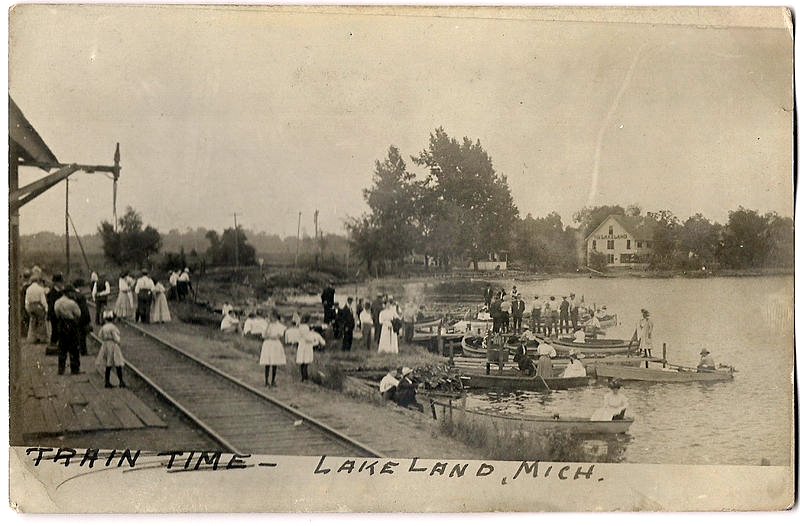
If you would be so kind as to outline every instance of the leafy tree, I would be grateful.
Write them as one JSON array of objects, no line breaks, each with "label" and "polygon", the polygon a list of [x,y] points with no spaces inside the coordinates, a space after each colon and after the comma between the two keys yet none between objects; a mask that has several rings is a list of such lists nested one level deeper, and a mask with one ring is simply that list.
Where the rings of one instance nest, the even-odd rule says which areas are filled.
[{"label": "leafy tree", "polygon": [[606,270],[607,264],[606,255],[594,250],[590,252],[588,259],[588,266],[591,268],[602,272]]},{"label": "leafy tree", "polygon": [[149,225],[144,228],[141,215],[129,206],[124,214],[118,221],[118,229],[115,231],[111,222],[103,221],[98,228],[102,241],[104,254],[106,258],[121,267],[128,265],[144,266],[150,256],[158,253],[161,245],[161,237],[158,231]]},{"label": "leafy tree", "polygon": [[483,148],[479,140],[474,142],[466,136],[461,142],[448,136],[443,128],[438,128],[430,134],[428,148],[422,151],[418,157],[412,157],[415,163],[428,169],[429,174],[422,187],[424,193],[430,196],[427,213],[434,217],[440,214],[448,217],[446,224],[433,225],[429,230],[449,231],[454,235],[445,258],[455,255],[468,255],[476,269],[479,256],[508,249],[510,244],[511,230],[518,213],[509,189],[506,177],[495,172],[491,158]]},{"label": "leafy tree", "polygon": [[241,227],[238,227],[238,232],[233,228],[228,228],[224,230],[221,237],[213,230],[209,230],[206,234],[206,239],[209,241],[210,245],[206,252],[206,256],[213,265],[232,265],[236,264],[236,248],[238,242],[238,260],[240,265],[245,266],[254,265],[256,261],[255,257],[256,253],[255,248],[248,243],[246,235]]},{"label": "leafy tree", "polygon": [[663,210],[649,215],[656,221],[653,237],[653,252],[651,258],[651,267],[661,269],[668,269],[673,267],[678,255],[679,243],[681,224],[671,211],[667,210]]},{"label": "leafy tree", "polygon": [[772,212],[766,215],[767,223],[767,238],[769,246],[767,257],[768,266],[781,267],[794,267],[794,230],[792,218],[786,217],[781,217]]},{"label": "leafy tree", "polygon": [[716,253],[722,228],[720,224],[714,223],[698,213],[686,219],[681,230],[679,243],[682,251],[681,257],[684,262],[683,267],[695,269],[712,265],[716,259]]},{"label": "leafy tree", "polygon": [[610,215],[626,215],[626,209],[619,205],[599,205],[601,206],[584,207],[573,215],[573,220],[579,225],[578,229],[582,232],[583,239],[590,234]]},{"label": "leafy tree", "polygon": [[721,242],[718,251],[718,256],[721,266],[737,269],[762,267],[766,261],[770,247],[770,243],[767,232],[769,221],[768,217],[759,215],[757,211],[746,209],[740,206],[736,211],[729,212],[729,219],[723,230]]},{"label": "leafy tree", "polygon": [[543,218],[533,218],[530,214],[524,219],[515,224],[512,256],[516,259],[521,260],[533,269],[546,271],[575,269],[578,265],[578,249],[576,231],[570,227],[564,228],[560,215],[554,211]]}]

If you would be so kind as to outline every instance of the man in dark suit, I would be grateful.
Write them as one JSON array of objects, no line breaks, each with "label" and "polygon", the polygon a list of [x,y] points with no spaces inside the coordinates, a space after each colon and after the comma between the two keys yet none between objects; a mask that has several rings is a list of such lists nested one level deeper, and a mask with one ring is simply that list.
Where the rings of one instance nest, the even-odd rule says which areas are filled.
[{"label": "man in dark suit", "polygon": [[342,351],[350,351],[352,346],[353,334],[355,326],[355,320],[352,308],[353,298],[348,296],[346,303],[340,312],[340,316],[342,335]]},{"label": "man in dark suit", "polygon": [[327,323],[334,322],[336,313],[335,308],[335,290],[331,281],[328,285],[323,291],[321,295],[321,298],[324,311],[324,322]]}]

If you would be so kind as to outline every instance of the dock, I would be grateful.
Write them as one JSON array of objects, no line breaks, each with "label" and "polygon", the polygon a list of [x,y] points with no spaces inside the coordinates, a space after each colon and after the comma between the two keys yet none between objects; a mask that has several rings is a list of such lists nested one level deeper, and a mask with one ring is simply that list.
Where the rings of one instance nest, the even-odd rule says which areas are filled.
[{"label": "dock", "polygon": [[[23,417],[14,423],[21,426],[21,433],[26,442],[41,437],[56,436],[71,433],[136,429],[151,427],[167,427],[166,423],[149,407],[129,389],[105,388],[103,375],[95,369],[96,346],[90,346],[90,354],[81,358],[81,374],[74,375],[69,373],[69,367],[64,375],[57,375],[57,356],[45,355],[45,345],[22,343],[20,378]],[[116,384],[116,376],[112,375],[112,383]]]}]

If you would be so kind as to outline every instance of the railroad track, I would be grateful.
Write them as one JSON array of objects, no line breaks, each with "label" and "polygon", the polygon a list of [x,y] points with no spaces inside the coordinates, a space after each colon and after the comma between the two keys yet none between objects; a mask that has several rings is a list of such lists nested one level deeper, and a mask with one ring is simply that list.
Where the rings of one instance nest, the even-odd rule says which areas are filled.
[{"label": "railroad track", "polygon": [[196,424],[225,450],[234,453],[317,456],[322,455],[345,457],[383,457],[380,453],[313,418],[254,388],[142,328],[121,320],[118,324],[122,337],[124,354],[127,366],[153,388],[166,400]]}]

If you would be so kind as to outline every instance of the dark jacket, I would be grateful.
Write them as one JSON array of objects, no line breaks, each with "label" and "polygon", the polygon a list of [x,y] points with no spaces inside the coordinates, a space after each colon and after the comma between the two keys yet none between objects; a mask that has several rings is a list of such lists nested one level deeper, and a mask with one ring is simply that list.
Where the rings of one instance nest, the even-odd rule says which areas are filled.
[{"label": "dark jacket", "polygon": [[348,330],[352,331],[355,326],[355,319],[352,311],[349,305],[345,305],[339,312],[340,316],[340,320],[341,326],[344,330]]}]

